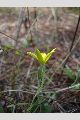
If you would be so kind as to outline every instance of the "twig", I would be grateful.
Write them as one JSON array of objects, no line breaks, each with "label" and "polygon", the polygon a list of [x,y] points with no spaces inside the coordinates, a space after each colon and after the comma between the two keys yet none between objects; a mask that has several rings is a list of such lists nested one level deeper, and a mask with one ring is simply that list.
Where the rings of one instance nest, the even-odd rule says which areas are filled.
[{"label": "twig", "polygon": [[19,36],[20,29],[23,21],[24,12],[25,8],[21,8],[20,11],[18,21],[16,34],[16,47],[17,45],[17,44]]},{"label": "twig", "polygon": [[38,9],[36,8],[34,8],[34,19],[36,19],[36,23],[35,27],[37,32],[38,26],[38,19],[35,18],[37,18],[38,14]]},{"label": "twig", "polygon": [[70,47],[70,52],[72,48],[75,41],[76,36],[79,26],[80,20],[80,16],[79,14],[78,22],[76,28],[74,35],[71,46]]},{"label": "twig", "polygon": [[26,75],[26,79],[28,79],[30,72],[34,59],[32,57],[30,64]]},{"label": "twig", "polygon": [[[75,41],[76,39],[75,40],[79,26],[80,20],[80,14],[79,16],[76,28],[73,38],[70,48],[70,53],[72,49]],[[67,59],[64,64],[63,67],[63,68],[60,75],[59,80],[61,79],[63,74],[63,70],[67,63],[68,59]]]},{"label": "twig", "polygon": [[7,37],[15,41],[16,41],[16,39],[0,31],[0,34],[2,34]]},{"label": "twig", "polygon": [[65,112],[66,113],[65,109],[60,105],[61,104],[56,101],[53,102],[56,103],[59,108],[61,112]]},{"label": "twig", "polygon": [[47,91],[43,92],[45,91],[42,92],[46,94],[49,93],[55,93],[64,92],[64,91],[72,89],[79,85],[80,85],[79,83],[77,84],[75,84],[75,85],[64,88],[57,90],[51,91]]},{"label": "twig", "polygon": [[80,41],[80,35],[77,41],[73,47],[71,51],[70,50],[66,57],[59,66],[58,68],[57,66],[57,68],[53,74],[52,75],[50,79],[52,79],[55,74],[65,63],[69,58],[73,52],[76,48],[76,47]]},{"label": "twig", "polygon": [[27,40],[29,34],[32,29],[34,24],[35,24],[38,17],[39,16],[37,16],[31,25],[31,26],[28,31],[26,37]]},{"label": "twig", "polygon": [[25,90],[15,89],[17,90],[8,90],[0,91],[0,93],[13,92],[20,92],[32,94],[34,95],[36,93]]},{"label": "twig", "polygon": [[54,18],[54,22],[55,28],[54,34],[53,35],[55,36],[53,36],[56,41],[58,37],[58,36],[57,23],[58,25],[57,20],[57,8],[51,8],[52,14]]},{"label": "twig", "polygon": [[[30,29],[30,24],[31,26],[30,20],[30,16],[28,6],[27,8],[27,12],[28,16],[29,28]],[[32,34],[31,30],[30,31],[31,41],[32,43]]]}]

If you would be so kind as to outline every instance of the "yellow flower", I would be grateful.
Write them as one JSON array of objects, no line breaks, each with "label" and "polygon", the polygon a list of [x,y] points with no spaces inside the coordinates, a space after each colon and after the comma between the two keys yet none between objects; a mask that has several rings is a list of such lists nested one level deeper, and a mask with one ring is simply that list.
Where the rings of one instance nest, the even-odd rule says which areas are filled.
[{"label": "yellow flower", "polygon": [[29,52],[26,53],[31,56],[37,60],[39,60],[37,61],[41,64],[45,64],[54,52],[55,52],[56,48],[54,49],[50,52],[48,54],[40,52],[37,48],[35,53]]}]

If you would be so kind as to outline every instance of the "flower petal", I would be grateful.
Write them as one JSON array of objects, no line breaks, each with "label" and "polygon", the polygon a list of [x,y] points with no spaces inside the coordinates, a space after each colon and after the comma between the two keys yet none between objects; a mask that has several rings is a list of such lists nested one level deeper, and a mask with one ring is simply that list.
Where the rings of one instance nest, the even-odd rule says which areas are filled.
[{"label": "flower petal", "polygon": [[43,60],[45,61],[47,55],[45,54],[47,53],[41,53]]},{"label": "flower petal", "polygon": [[47,54],[45,61],[47,62],[48,60],[54,52],[55,52],[56,48],[54,49],[50,52]]},{"label": "flower petal", "polygon": [[27,52],[27,54],[38,60],[37,56],[33,53],[31,52]]},{"label": "flower petal", "polygon": [[43,58],[40,51],[37,49],[36,48],[36,53],[38,60],[41,64],[44,64]]}]

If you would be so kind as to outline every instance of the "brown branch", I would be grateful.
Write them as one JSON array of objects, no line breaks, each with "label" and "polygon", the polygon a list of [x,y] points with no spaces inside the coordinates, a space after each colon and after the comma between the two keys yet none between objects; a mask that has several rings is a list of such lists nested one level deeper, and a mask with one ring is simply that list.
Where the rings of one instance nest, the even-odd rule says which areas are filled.
[{"label": "brown branch", "polygon": [[76,28],[73,38],[72,43],[70,47],[70,52],[72,48],[75,41],[75,40],[77,33],[79,27],[80,19],[80,14],[79,16]]},{"label": "brown branch", "polygon": [[67,87],[60,89],[52,91],[43,91],[43,93],[46,93],[44,94],[49,93],[55,93],[53,92],[57,93],[62,92],[73,89],[79,85],[80,86],[79,82],[78,84],[76,84],[72,86]]},{"label": "brown branch", "polygon": [[[30,19],[29,8],[27,6],[27,11],[28,19],[27,19],[29,23],[29,29],[30,29],[31,23],[30,24]],[[32,31],[30,30],[31,42],[32,42]]]},{"label": "brown branch", "polygon": [[34,59],[32,57],[30,64],[26,75],[26,79],[28,79],[30,72]]},{"label": "brown branch", "polygon": [[0,91],[0,93],[13,92],[20,92],[32,94],[34,94],[36,93],[31,91],[25,90],[21,90],[18,89],[14,90],[8,90]]},{"label": "brown branch", "polygon": [[17,45],[17,44],[19,36],[21,26],[23,21],[24,13],[25,8],[21,8],[20,11],[18,19],[17,29],[16,34],[16,47]]},{"label": "brown branch", "polygon": [[65,63],[69,58],[73,52],[76,48],[76,47],[80,41],[80,35],[78,39],[76,42],[71,51],[70,50],[66,57],[62,62],[60,65],[55,71],[52,75],[50,79],[52,79],[55,74]]},{"label": "brown branch", "polygon": [[6,34],[1,31],[0,30],[0,34],[1,34],[15,41],[16,41],[16,39]]}]

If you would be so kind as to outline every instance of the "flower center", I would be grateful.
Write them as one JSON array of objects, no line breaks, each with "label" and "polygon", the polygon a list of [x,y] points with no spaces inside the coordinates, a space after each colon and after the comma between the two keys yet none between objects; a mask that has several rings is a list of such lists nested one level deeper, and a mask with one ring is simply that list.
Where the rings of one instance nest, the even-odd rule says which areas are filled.
[{"label": "flower center", "polygon": [[45,54],[47,53],[41,53],[43,60],[44,62],[45,60],[47,55]]}]

